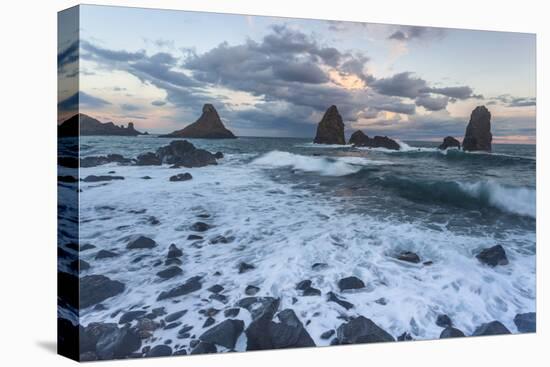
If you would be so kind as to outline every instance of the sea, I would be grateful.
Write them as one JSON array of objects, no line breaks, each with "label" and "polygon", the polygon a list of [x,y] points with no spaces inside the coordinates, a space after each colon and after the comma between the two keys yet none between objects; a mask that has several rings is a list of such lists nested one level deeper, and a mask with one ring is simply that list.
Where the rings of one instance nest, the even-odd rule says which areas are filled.
[{"label": "sea", "polygon": [[[221,140],[187,139],[198,148],[225,154],[215,166],[175,169],[164,166],[123,166],[112,164],[80,169],[80,178],[90,175],[123,175],[124,180],[80,184],[80,243],[116,252],[120,257],[95,260],[93,251],[82,252],[80,257],[92,266],[79,275],[101,274],[126,284],[124,293],[102,302],[104,308],[80,309],[80,323],[117,322],[122,312],[134,309],[164,307],[168,313],[188,310],[179,322],[192,327],[190,339],[178,339],[178,328],[155,331],[153,338],[143,342],[153,346],[169,339],[190,351],[189,342],[204,332],[204,309],[213,308],[221,311],[213,316],[217,324],[225,318],[222,311],[235,306],[245,295],[247,285],[260,288],[256,296],[280,297],[281,309],[292,308],[318,347],[331,343],[320,335],[328,330],[335,330],[348,318],[363,315],[395,337],[407,333],[415,340],[439,338],[442,328],[435,323],[439,314],[449,315],[454,326],[470,336],[481,323],[498,320],[514,333],[519,332],[513,321],[516,314],[536,311],[536,150],[534,145],[493,144],[493,153],[468,153],[453,149],[441,151],[434,142],[400,141],[401,151],[312,144],[310,139],[241,137]],[[131,158],[168,144],[172,140],[151,135],[135,137],[81,137],[80,158],[115,153]],[[183,251],[182,275],[164,281],[156,276],[172,243]],[[156,301],[160,292],[174,288],[193,276],[203,276],[203,289],[174,300]],[[475,257],[483,249],[499,244],[505,249],[510,264],[490,268]],[[139,252],[126,250],[127,239],[137,235],[151,236],[160,246]],[[360,278],[366,286],[360,290],[339,292],[338,281],[350,275]],[[295,284],[308,279],[321,292],[321,296],[302,296]],[[349,311],[326,298],[330,291],[354,305]],[[210,299],[209,286],[222,285],[225,302]],[[415,264],[396,259],[403,250],[416,253],[421,261]],[[212,226],[204,233],[194,233],[189,227],[199,220]],[[192,181],[170,182],[169,177],[182,172],[192,173]],[[243,332],[236,346],[236,351],[246,350],[246,337]],[[254,269],[239,274],[239,263],[253,264]],[[250,323],[248,312],[242,309],[237,318]],[[200,234],[203,240],[187,240],[189,234]],[[214,243],[217,236],[224,236],[228,243]],[[146,255],[145,260],[135,263],[136,256]]]}]

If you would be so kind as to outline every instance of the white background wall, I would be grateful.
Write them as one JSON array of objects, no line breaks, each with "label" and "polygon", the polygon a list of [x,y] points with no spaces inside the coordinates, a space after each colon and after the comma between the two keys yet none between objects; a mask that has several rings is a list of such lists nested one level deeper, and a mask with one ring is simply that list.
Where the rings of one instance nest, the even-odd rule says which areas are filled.
[{"label": "white background wall", "polygon": [[[57,11],[78,3],[74,1],[58,0],[30,1],[12,0],[0,2],[0,170],[0,366],[64,366],[74,363],[55,354],[56,328],[56,16]],[[420,0],[322,1],[274,0],[269,1],[249,0],[155,0],[105,0],[93,2],[98,4],[121,5],[297,17],[529,32],[537,32],[538,73],[537,116],[538,182],[537,186],[538,212],[537,253],[538,267],[538,334],[375,345],[365,345],[268,352],[241,353],[101,363],[102,366],[229,366],[343,366],[351,365],[416,366],[549,366],[549,320],[548,279],[550,260],[546,248],[550,239],[548,226],[548,171],[549,153],[546,140],[550,139],[547,124],[549,72],[550,29],[546,1]]]}]

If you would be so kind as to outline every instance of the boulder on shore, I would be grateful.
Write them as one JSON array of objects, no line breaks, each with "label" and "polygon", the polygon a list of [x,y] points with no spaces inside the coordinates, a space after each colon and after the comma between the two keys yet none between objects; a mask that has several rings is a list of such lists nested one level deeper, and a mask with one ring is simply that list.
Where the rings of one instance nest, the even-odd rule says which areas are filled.
[{"label": "boulder on shore", "polygon": [[517,314],[514,319],[514,322],[519,332],[524,333],[536,332],[536,312],[530,312],[529,313]]},{"label": "boulder on shore", "polygon": [[507,258],[506,253],[504,249],[501,245],[495,245],[495,246],[488,248],[483,249],[480,253],[475,256],[480,261],[492,267],[499,265],[507,265],[509,262]]},{"label": "boulder on shore", "polygon": [[80,308],[83,309],[101,302],[109,298],[117,295],[123,292],[125,288],[124,284],[118,281],[112,280],[105,276],[101,275],[90,275],[80,278]]},{"label": "boulder on shore", "polygon": [[494,321],[487,323],[483,324],[476,328],[475,332],[474,330],[473,336],[488,336],[506,334],[511,334],[511,333],[503,324],[498,321]]},{"label": "boulder on shore", "polygon": [[464,151],[485,151],[490,152],[492,149],[491,145],[492,139],[490,120],[491,118],[491,114],[485,106],[478,106],[472,111],[469,123],[467,126],[462,145]]},{"label": "boulder on shore", "polygon": [[449,148],[456,148],[460,149],[461,145],[459,141],[453,137],[452,136],[448,136],[446,137],[445,137],[442,143],[442,144],[439,145],[438,149],[443,150],[445,150]]},{"label": "boulder on shore", "polygon": [[400,150],[400,145],[394,140],[386,136],[376,136],[373,138],[369,137],[361,131],[357,129],[351,136],[348,143],[357,147],[382,148],[393,150]]},{"label": "boulder on shore", "polygon": [[327,110],[318,125],[316,135],[314,139],[314,143],[319,144],[330,144],[345,145],[344,128],[344,124],[341,115],[340,115],[336,106],[332,104]]},{"label": "boulder on shore", "polygon": [[215,139],[236,138],[234,134],[224,126],[216,110],[212,104],[205,104],[202,110],[202,114],[197,121],[180,130],[177,130],[169,134],[162,135],[159,137],[167,137],[172,138],[176,137],[183,138],[196,138]]},{"label": "boulder on shore", "polygon": [[371,320],[360,315],[359,317],[355,318],[350,321],[339,326],[337,330],[337,340],[339,344],[373,343],[378,342],[382,342],[395,341],[395,339],[388,333],[377,325]]}]

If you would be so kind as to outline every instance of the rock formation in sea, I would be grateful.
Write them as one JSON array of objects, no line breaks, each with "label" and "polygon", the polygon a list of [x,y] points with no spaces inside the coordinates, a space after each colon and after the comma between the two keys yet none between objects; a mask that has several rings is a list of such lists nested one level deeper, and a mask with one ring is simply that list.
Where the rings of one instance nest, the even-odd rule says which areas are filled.
[{"label": "rock formation in sea", "polygon": [[[136,130],[132,122],[128,123],[127,127],[116,125],[112,122],[103,123],[85,114],[80,113],[71,117],[58,126],[58,137],[64,137],[75,136],[79,133],[82,136],[135,136],[145,134]],[[80,124],[80,132],[78,127]]]},{"label": "rock formation in sea", "polygon": [[439,145],[438,149],[443,150],[445,150],[449,148],[456,148],[460,149],[461,145],[459,141],[453,137],[452,136],[448,136],[446,137],[445,137],[442,143],[442,144]]},{"label": "rock formation in sea", "polygon": [[332,104],[327,110],[318,125],[316,135],[314,139],[314,143],[319,144],[332,144],[345,145],[344,128],[344,124],[341,115],[340,115],[336,106]]},{"label": "rock formation in sea", "polygon": [[490,120],[491,120],[491,114],[485,106],[478,106],[472,111],[469,123],[466,130],[462,145],[464,151],[485,151],[490,152],[492,139]]},{"label": "rock formation in sea", "polygon": [[182,138],[196,138],[215,139],[236,138],[234,134],[224,126],[216,110],[212,104],[205,104],[202,110],[202,114],[197,121],[180,130],[177,130],[169,134],[162,135],[159,137],[166,137],[173,138],[177,137]]},{"label": "rock formation in sea", "polygon": [[393,150],[400,150],[400,145],[396,141],[386,136],[375,136],[374,138],[370,138],[361,131],[359,130],[354,132],[351,136],[349,140],[349,144],[359,147],[382,148]]}]

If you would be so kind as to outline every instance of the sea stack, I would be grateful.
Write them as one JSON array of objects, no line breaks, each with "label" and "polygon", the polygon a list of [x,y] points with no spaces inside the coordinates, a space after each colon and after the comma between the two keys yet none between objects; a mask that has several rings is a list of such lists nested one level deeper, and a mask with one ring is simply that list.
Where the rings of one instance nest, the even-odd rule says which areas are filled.
[{"label": "sea stack", "polygon": [[473,111],[469,123],[467,127],[462,145],[464,151],[485,151],[490,152],[492,139],[491,128],[490,124],[491,114],[485,106],[478,106]]},{"label": "sea stack", "polygon": [[446,137],[445,137],[442,143],[442,144],[439,145],[438,149],[443,150],[445,150],[449,148],[456,148],[460,149],[461,146],[459,141],[453,137],[452,136],[448,136]]},{"label": "sea stack", "polygon": [[340,115],[336,106],[332,104],[327,110],[318,125],[314,143],[319,144],[332,144],[345,145],[344,128],[344,124],[341,115]]},{"label": "sea stack", "polygon": [[400,145],[394,140],[386,136],[376,136],[373,138],[369,137],[361,131],[357,129],[351,136],[348,143],[356,147],[384,148],[392,150],[400,150]]},{"label": "sea stack", "polygon": [[224,126],[216,110],[212,104],[205,104],[202,110],[202,114],[198,120],[182,129],[159,137],[180,138],[193,138],[216,139],[236,138],[234,134]]}]

